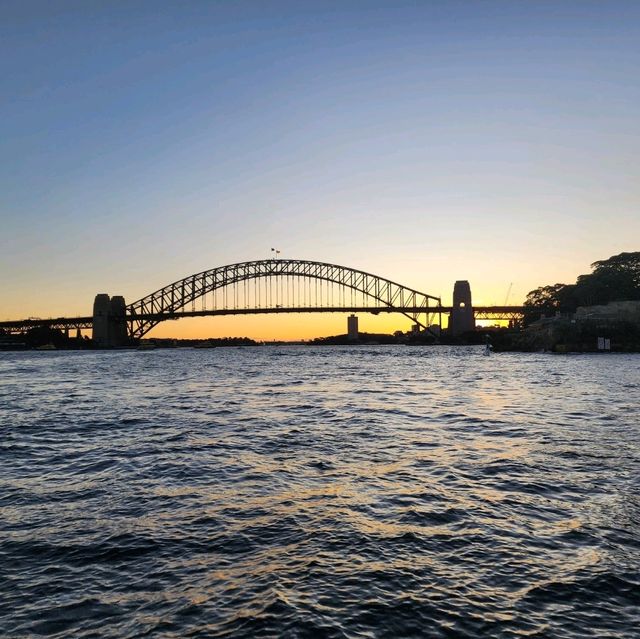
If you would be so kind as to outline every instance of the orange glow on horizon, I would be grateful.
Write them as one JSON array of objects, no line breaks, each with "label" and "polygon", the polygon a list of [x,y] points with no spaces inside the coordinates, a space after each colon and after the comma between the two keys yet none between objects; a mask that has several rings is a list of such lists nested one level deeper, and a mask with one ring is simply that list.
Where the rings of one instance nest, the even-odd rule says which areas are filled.
[{"label": "orange glow on horizon", "polygon": [[[175,321],[164,321],[148,333],[146,337],[192,339],[223,337],[247,337],[260,341],[284,340],[289,341],[305,340],[347,333],[347,318],[350,313],[297,313],[275,314],[247,315],[186,318]],[[373,333],[392,333],[397,330],[408,331],[411,327],[411,321],[399,314],[381,314],[376,316],[369,313],[358,314],[360,332]]]},{"label": "orange glow on horizon", "polygon": [[[343,334],[347,333],[347,322],[348,312],[336,313],[280,313],[253,315],[233,315],[189,318],[163,321],[148,333],[146,337],[155,338],[199,339],[232,337],[248,337],[257,341],[298,341]],[[43,296],[37,298],[38,305],[17,305],[13,308],[5,308],[2,319],[10,320],[31,317],[48,318],[90,316],[92,311],[90,305],[77,303],[80,296]],[[359,332],[370,333],[392,334],[399,330],[407,333],[412,327],[412,321],[399,313],[356,313],[359,319]],[[471,279],[473,303],[477,306],[503,304],[505,291],[498,287],[494,289],[475,287]],[[443,291],[442,299],[443,305],[450,305],[453,286],[452,281],[449,290]],[[481,326],[506,325],[506,323],[493,320],[479,320],[476,324]],[[523,302],[513,294],[508,301],[517,306]],[[136,298],[136,292],[125,296],[128,303]],[[443,328],[448,327],[448,316],[442,315]],[[437,324],[439,316],[433,315],[430,323]],[[88,291],[80,297],[94,300]],[[404,282],[404,278],[395,276],[396,281]],[[418,319],[423,323],[426,319],[422,314]],[[92,331],[84,331],[84,335],[90,335]],[[115,289],[111,294],[118,294],[119,290]],[[416,284],[409,281],[408,285]]]}]

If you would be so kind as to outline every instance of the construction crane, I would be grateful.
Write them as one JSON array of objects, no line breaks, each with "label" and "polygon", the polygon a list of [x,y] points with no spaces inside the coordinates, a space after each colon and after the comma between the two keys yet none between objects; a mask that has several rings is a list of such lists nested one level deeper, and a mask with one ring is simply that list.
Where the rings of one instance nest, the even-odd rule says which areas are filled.
[{"label": "construction crane", "polygon": [[512,286],[513,286],[513,282],[512,281],[509,285],[505,298],[503,306],[507,306],[510,294],[511,294]]}]

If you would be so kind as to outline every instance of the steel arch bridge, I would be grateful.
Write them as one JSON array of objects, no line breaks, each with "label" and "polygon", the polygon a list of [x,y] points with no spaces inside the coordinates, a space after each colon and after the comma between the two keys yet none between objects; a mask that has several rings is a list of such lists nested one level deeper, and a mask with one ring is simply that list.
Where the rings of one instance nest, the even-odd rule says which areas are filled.
[{"label": "steel arch bridge", "polygon": [[[356,311],[401,313],[423,328],[428,329],[429,316],[442,308],[440,298],[409,288],[387,279],[363,271],[324,262],[288,259],[267,259],[231,264],[200,272],[172,283],[140,299],[126,307],[129,337],[134,340],[140,339],[161,321],[185,316],[252,313]],[[196,310],[197,300],[201,300],[201,310]],[[418,319],[423,313],[426,317],[424,323]]]}]

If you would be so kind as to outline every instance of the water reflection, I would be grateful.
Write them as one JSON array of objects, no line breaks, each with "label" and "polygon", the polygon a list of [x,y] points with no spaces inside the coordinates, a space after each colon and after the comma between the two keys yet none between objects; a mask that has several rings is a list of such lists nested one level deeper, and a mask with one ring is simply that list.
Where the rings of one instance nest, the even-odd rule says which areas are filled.
[{"label": "water reflection", "polygon": [[5,409],[0,480],[3,534],[0,543],[6,577],[1,593],[15,614],[0,619],[9,636],[64,633],[76,636],[255,636],[575,636],[625,636],[640,623],[637,477],[640,469],[640,434],[636,423],[638,359],[633,356],[565,357],[507,354],[484,358],[472,349],[379,348],[214,349],[136,353],[3,353],[0,358],[0,403]]}]

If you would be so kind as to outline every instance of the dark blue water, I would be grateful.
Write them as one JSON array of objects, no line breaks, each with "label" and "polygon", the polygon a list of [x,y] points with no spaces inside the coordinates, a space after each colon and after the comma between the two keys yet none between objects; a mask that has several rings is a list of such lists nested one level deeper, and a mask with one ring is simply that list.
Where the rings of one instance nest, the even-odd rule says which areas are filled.
[{"label": "dark blue water", "polygon": [[484,358],[477,348],[361,347],[266,347],[234,349],[0,354],[0,636],[11,637],[640,637],[640,358],[636,355],[585,355],[499,354]]}]

